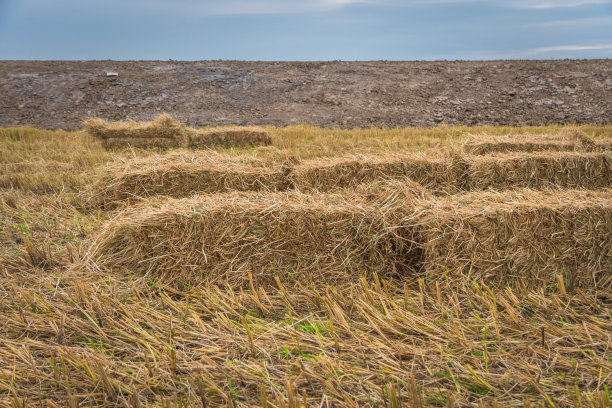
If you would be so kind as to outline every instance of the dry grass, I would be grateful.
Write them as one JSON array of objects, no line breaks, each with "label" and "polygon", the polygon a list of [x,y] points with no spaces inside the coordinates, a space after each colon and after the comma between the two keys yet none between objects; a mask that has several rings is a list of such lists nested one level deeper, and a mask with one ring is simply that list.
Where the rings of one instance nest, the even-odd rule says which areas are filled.
[{"label": "dry grass", "polygon": [[117,274],[100,277],[78,274],[30,274],[19,272],[0,276],[0,305],[2,330],[0,398],[4,404],[15,406],[228,406],[308,407],[317,406],[380,406],[385,407],[452,406],[609,407],[611,301],[601,293],[526,292],[466,282],[463,287],[448,287],[445,277],[408,287],[381,280],[360,281],[340,288],[329,287],[322,291],[302,285],[292,290],[276,285],[264,285],[237,292],[230,288],[173,286]]},{"label": "dry grass", "polygon": [[[228,246],[214,254],[223,262],[233,255],[262,267],[253,271],[253,286],[246,276],[234,273],[235,287],[218,275],[213,286],[202,284],[202,274],[173,279],[171,271],[144,274],[135,269],[107,269],[105,273],[75,267],[108,219],[147,219],[130,207],[121,215],[83,205],[82,195],[96,179],[97,167],[114,161],[126,163],[152,156],[151,151],[132,149],[105,152],[100,141],[83,132],[52,132],[23,128],[0,130],[0,164],[5,183],[0,186],[0,406],[105,407],[265,406],[270,407],[439,406],[610,407],[611,336],[609,192],[538,192],[470,193],[432,200],[431,192],[400,174],[395,179],[357,178],[334,195],[287,193],[223,193],[241,200],[215,203],[235,212],[205,221],[206,216],[167,218],[168,226],[191,225],[195,230],[183,229],[184,240],[173,237],[159,245],[174,244],[165,252],[176,254],[199,238],[195,228],[213,232],[214,242],[224,242],[223,232],[238,231],[241,224],[250,223],[245,239],[265,234],[269,246],[251,240],[245,249],[301,266],[294,279],[280,274],[278,282],[265,270],[279,272],[254,254],[251,260]],[[471,136],[556,135],[565,128],[552,126],[536,128],[330,129],[301,126],[271,129],[272,147],[224,149],[223,155],[241,165],[290,166],[325,157],[413,152],[462,141]],[[430,271],[407,274],[390,255],[397,253],[432,262]],[[612,126],[582,126],[578,128],[601,146],[612,141]],[[373,269],[356,270],[341,266],[333,272],[328,264],[348,259],[363,264],[370,259]],[[356,256],[361,247],[385,254],[385,260]],[[264,210],[262,200],[249,201],[246,197],[283,196]],[[273,251],[284,248],[281,240],[291,240],[294,255],[287,257]],[[171,204],[158,198],[138,205],[158,209]],[[306,260],[319,257],[325,276]],[[310,287],[302,276],[323,276]],[[153,242],[155,236],[135,236],[134,241]],[[473,251],[483,251],[470,271]],[[489,269],[484,254],[493,259],[498,269]],[[193,246],[191,256],[197,260],[202,250]],[[379,238],[363,229],[369,222]],[[355,245],[349,247],[341,238],[351,237]],[[531,261],[544,267],[521,267]],[[315,244],[322,252],[306,253]],[[339,255],[325,261],[324,253]],[[288,225],[273,232],[272,225]],[[444,269],[431,261],[435,255]],[[240,210],[251,218],[239,219]],[[171,266],[173,259],[158,259]],[[236,221],[223,226],[221,219]],[[300,222],[310,229],[297,229]]]},{"label": "dry grass", "polygon": [[270,145],[272,141],[269,130],[259,127],[217,127],[215,128],[190,129],[188,136],[188,147],[192,149],[208,149],[218,147],[246,147],[253,146]]}]

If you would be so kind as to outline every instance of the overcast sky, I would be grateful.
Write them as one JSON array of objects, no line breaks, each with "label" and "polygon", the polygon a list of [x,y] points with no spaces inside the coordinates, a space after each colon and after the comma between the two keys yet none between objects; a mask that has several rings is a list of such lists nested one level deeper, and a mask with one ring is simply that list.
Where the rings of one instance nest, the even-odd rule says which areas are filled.
[{"label": "overcast sky", "polygon": [[277,60],[364,60],[566,58],[612,58],[612,0],[288,0],[0,0],[0,59],[166,59],[188,60],[211,59]]}]

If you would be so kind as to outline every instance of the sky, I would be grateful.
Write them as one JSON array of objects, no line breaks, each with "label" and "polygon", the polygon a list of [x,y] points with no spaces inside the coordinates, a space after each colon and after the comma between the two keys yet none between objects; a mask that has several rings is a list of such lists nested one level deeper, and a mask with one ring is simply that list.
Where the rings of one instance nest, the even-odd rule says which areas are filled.
[{"label": "sky", "polygon": [[182,60],[225,59],[256,60],[458,60],[585,58],[612,58],[612,0],[223,0],[0,0],[0,59],[55,59],[72,60],[95,59],[136,60],[141,59]]}]

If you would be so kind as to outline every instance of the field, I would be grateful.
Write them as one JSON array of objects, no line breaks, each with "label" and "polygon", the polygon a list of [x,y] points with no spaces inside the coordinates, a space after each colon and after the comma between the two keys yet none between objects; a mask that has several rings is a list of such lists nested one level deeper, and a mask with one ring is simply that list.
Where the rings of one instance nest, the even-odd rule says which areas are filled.
[{"label": "field", "polygon": [[[83,131],[50,131],[24,127],[0,129],[0,405],[16,407],[189,407],[193,406],[338,407],[376,406],[387,407],[609,407],[612,363],[612,125],[516,127],[486,126],[465,127],[332,129],[306,126],[266,127],[237,134],[236,128],[186,130],[170,121],[158,126],[124,122],[108,134],[109,123],[99,123],[99,139]],[[119,140],[126,131],[133,140],[156,139],[144,149]]]}]

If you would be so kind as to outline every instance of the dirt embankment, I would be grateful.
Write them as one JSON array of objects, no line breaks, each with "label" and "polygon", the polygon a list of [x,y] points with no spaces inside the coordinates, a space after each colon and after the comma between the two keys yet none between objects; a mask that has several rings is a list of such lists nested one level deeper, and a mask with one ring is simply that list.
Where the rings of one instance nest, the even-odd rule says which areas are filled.
[{"label": "dirt embankment", "polygon": [[[48,128],[77,128],[85,117],[96,116],[108,119],[149,120],[161,112],[167,112],[192,126],[233,124],[246,125],[271,124],[281,126],[301,123],[322,126],[359,127],[431,126],[443,123],[458,124],[536,125],[554,123],[612,123],[612,60],[564,60],[556,61],[422,62],[329,62],[149,61],[129,62],[99,61],[0,61],[0,126],[27,125]],[[117,72],[119,76],[106,76],[110,71]]]}]

